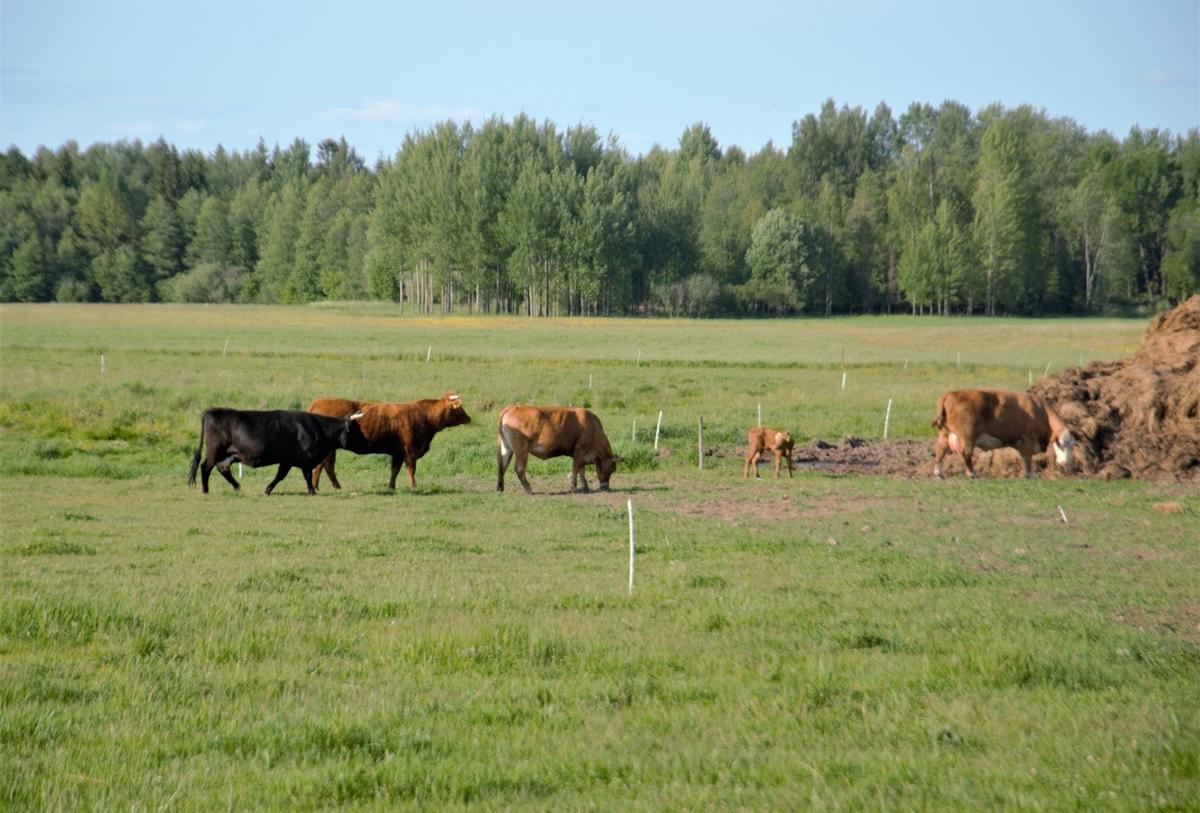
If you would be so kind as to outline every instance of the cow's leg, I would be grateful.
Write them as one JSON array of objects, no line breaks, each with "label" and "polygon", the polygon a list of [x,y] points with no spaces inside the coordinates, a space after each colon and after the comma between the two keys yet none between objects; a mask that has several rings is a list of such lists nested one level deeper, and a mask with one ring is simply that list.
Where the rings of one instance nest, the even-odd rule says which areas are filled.
[{"label": "cow's leg", "polygon": [[202,493],[207,494],[209,491],[209,480],[211,471],[214,466],[206,460],[201,463],[201,471]]},{"label": "cow's leg", "polygon": [[963,450],[961,454],[963,459],[967,477],[971,479],[978,479],[978,474],[974,471],[973,458],[974,444],[968,445],[964,442]]},{"label": "cow's leg", "polygon": [[416,458],[410,455],[406,455],[405,461],[409,483],[409,490],[416,489],[415,478]]},{"label": "cow's leg", "polygon": [[1017,449],[1022,458],[1024,466],[1024,475],[1025,479],[1033,479],[1032,458],[1037,447],[1036,443],[1031,438],[1025,437],[1019,442]]},{"label": "cow's leg", "polygon": [[528,459],[528,451],[516,452],[515,472],[524,489],[527,494],[532,494],[532,489],[530,484],[525,475],[526,466]]},{"label": "cow's leg", "polygon": [[793,464],[792,453],[790,449],[785,456],[786,461],[789,475],[789,479],[793,479]]},{"label": "cow's leg", "polygon": [[754,455],[753,450],[748,450],[747,454],[744,461],[744,471],[743,473],[744,479],[749,477],[750,468]]},{"label": "cow's leg", "polygon": [[570,478],[570,490],[574,493],[577,489],[577,480],[582,480],[582,490],[586,493],[590,491],[588,483],[586,479],[586,470],[587,462],[573,457]]},{"label": "cow's leg", "polygon": [[314,495],[317,493],[316,486],[316,471],[312,469],[301,467],[301,472],[305,482],[309,495]]},{"label": "cow's leg", "polygon": [[227,481],[231,484],[235,491],[240,490],[240,485],[233,476],[231,470],[231,465],[235,458],[231,456],[220,461],[216,464],[216,468]]},{"label": "cow's leg", "polygon": [[390,490],[395,490],[395,486],[397,477],[404,460],[401,455],[392,455],[391,460],[391,464],[390,477],[388,486]]},{"label": "cow's leg", "polygon": [[280,464],[279,468],[274,478],[266,487],[264,493],[266,495],[270,495],[277,484],[283,480],[290,471],[292,466],[288,464]]},{"label": "cow's leg", "polygon": [[949,449],[948,436],[944,430],[940,430],[935,443],[935,464],[933,472],[935,477],[939,479],[943,479],[943,461]]},{"label": "cow's leg", "polygon": [[777,479],[781,477],[782,454],[780,451],[776,450],[774,453],[774,457],[775,467],[774,465],[775,476]]},{"label": "cow's leg", "polygon": [[336,450],[331,450],[323,462],[318,464],[314,469],[313,480],[314,488],[319,488],[319,480],[323,469],[327,474],[331,485],[336,489],[340,490],[341,486],[336,476],[335,468],[336,460]]}]

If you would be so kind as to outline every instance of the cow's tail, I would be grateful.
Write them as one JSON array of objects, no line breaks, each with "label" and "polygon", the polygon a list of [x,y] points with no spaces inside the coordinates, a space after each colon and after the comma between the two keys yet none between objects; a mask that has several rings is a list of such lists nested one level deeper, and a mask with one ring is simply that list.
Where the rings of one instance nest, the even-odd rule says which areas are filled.
[{"label": "cow's tail", "polygon": [[946,415],[945,396],[943,396],[938,399],[936,410],[936,415],[934,420],[931,425],[936,428],[944,428],[946,423]]},{"label": "cow's tail", "polygon": [[204,442],[204,428],[208,418],[208,414],[206,411],[202,417],[199,442],[190,464],[188,479],[188,487],[194,487],[196,478],[196,474],[199,466]]},{"label": "cow's tail", "polygon": [[497,439],[498,445],[498,454],[502,456],[507,454],[509,450],[504,437],[504,418],[507,413],[508,409],[507,406],[501,413],[499,418]]}]

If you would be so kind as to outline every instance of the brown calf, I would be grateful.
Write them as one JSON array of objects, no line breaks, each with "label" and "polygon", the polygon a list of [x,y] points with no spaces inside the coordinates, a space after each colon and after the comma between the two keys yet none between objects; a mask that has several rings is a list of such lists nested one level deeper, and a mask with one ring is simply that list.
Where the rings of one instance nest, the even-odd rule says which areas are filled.
[{"label": "brown calf", "polygon": [[590,491],[583,468],[594,462],[601,490],[608,491],[611,475],[622,458],[615,456],[599,419],[588,409],[557,406],[530,406],[512,404],[502,410],[499,423],[497,460],[498,464],[497,491],[504,491],[504,475],[511,460],[516,457],[516,474],[527,494],[533,494],[525,473],[529,453],[543,460],[560,456],[572,456],[570,487],[575,492],[577,478],[582,480],[583,491]]},{"label": "brown calf", "polygon": [[1072,450],[1075,440],[1069,429],[1053,409],[1039,398],[1028,393],[985,389],[965,389],[946,392],[938,399],[936,416],[932,425],[939,429],[935,447],[935,477],[943,477],[942,462],[948,450],[962,455],[968,477],[977,478],[972,461],[975,446],[987,451],[1005,447],[1015,448],[1023,458],[1026,478],[1032,477],[1032,457],[1046,449],[1052,450],[1059,465],[1069,472],[1072,465]]},{"label": "brown calf", "polygon": [[[448,393],[440,399],[425,399],[407,403],[365,402],[333,398],[318,398],[309,407],[310,412],[337,417],[358,412],[363,413],[357,422],[363,438],[345,447],[356,454],[385,454],[391,456],[391,469],[389,488],[394,489],[401,464],[406,465],[410,489],[415,487],[415,463],[428,452],[433,438],[441,429],[469,423],[471,419],[466,412],[458,395]],[[335,471],[336,449],[331,451],[315,469],[313,475],[314,486],[318,483],[323,467],[335,489],[340,487]]]},{"label": "brown calf", "polygon": [[780,477],[782,460],[787,459],[789,478],[793,477],[793,467],[792,454],[794,443],[791,434],[785,430],[759,427],[750,429],[747,434],[748,446],[744,469],[744,477],[748,477],[753,465],[756,479],[759,478],[757,463],[759,455],[765,451],[773,452],[775,464],[775,477]]}]

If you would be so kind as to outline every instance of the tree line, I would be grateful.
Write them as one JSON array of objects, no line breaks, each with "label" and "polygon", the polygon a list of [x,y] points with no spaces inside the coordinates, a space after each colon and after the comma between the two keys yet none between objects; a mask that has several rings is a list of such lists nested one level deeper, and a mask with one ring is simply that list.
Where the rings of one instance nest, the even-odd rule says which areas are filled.
[{"label": "tree line", "polygon": [[871,113],[830,101],[795,123],[787,150],[768,144],[754,154],[719,145],[703,122],[687,128],[675,149],[657,147],[636,157],[589,125],[560,128],[523,115],[462,124],[449,121],[406,135],[396,154],[369,167],[344,139],[246,150],[182,151],[164,141],[42,147],[29,157],[13,146],[0,159],[0,299],[7,301],[204,302],[306,302],[325,299],[385,298],[417,312],[489,312],[546,315],[657,313],[697,316],[909,312],[925,314],[1024,314],[1116,311],[1182,299],[1200,288],[1200,129],[1181,136],[1136,127],[1122,140],[1028,107],[991,106],[975,113],[959,103],[913,104],[898,118],[882,103]]}]

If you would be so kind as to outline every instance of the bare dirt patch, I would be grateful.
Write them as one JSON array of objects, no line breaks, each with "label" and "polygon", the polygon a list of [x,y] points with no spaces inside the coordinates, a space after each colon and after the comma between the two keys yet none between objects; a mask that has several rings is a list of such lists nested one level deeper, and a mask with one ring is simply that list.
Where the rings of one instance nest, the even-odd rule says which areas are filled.
[{"label": "bare dirt patch", "polygon": [[1161,608],[1147,608],[1134,606],[1113,615],[1113,620],[1130,624],[1138,629],[1153,629],[1161,632],[1174,634],[1200,643],[1200,602],[1184,602],[1178,605]]},{"label": "bare dirt patch", "polygon": [[[904,478],[933,477],[933,464],[934,440],[876,440],[847,436],[834,444],[817,439],[795,449],[793,458],[797,471],[807,470],[849,475],[876,474]],[[1023,475],[1023,468],[1020,456],[1015,450],[1002,449],[977,455],[975,463],[976,469],[981,475],[997,477]],[[956,456],[946,460],[944,467],[947,476],[966,473],[961,460]],[[1035,465],[1048,472],[1043,455],[1041,460],[1035,459]]]}]

